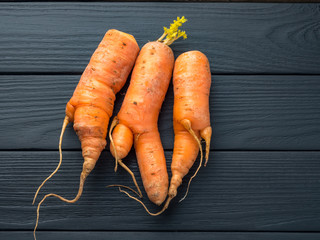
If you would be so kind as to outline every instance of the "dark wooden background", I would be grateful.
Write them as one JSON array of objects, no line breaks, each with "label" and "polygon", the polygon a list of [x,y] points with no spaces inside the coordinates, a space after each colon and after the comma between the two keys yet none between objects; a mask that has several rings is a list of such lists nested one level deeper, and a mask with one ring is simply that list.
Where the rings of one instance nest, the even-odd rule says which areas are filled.
[{"label": "dark wooden background", "polygon": [[[31,239],[36,216],[36,207],[31,205],[34,191],[56,166],[58,161],[58,139],[66,105],[92,53],[107,30],[114,28],[133,34],[141,46],[162,34],[162,27],[167,25],[177,16],[185,15],[189,20],[184,27],[188,34],[188,40],[176,42],[172,47],[176,56],[188,50],[198,49],[206,54],[210,60],[213,82],[210,99],[211,122],[214,130],[209,163],[206,168],[202,168],[192,185],[188,198],[180,204],[174,201],[168,211],[158,217],[149,217],[140,205],[121,194],[115,189],[104,189],[107,184],[118,183],[132,185],[130,177],[121,168],[116,175],[113,171],[114,161],[107,150],[102,154],[97,166],[88,179],[81,200],[74,204],[66,204],[54,199],[48,199],[42,208],[37,239],[178,239],[301,240],[320,240],[320,28],[320,4],[286,3],[219,3],[99,2],[93,3],[77,2],[19,3],[1,2],[0,7],[0,220],[0,239]],[[76,194],[82,162],[80,144],[70,125],[63,141],[64,160],[60,171],[43,188],[39,197],[45,193],[54,192],[70,198]],[[170,164],[173,142],[172,118],[173,92],[170,87],[160,115],[159,126],[170,172]],[[139,177],[134,150],[125,161]],[[127,85],[117,96],[115,114],[119,110]],[[144,199],[154,212],[158,209]],[[180,190],[180,194],[185,191],[186,180]],[[137,181],[142,185],[140,176]]]}]

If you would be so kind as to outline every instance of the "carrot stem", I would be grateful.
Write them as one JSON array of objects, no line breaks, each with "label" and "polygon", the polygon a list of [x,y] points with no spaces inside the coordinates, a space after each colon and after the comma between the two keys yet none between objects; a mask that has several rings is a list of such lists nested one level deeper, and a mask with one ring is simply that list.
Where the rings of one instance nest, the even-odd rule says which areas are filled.
[{"label": "carrot stem", "polygon": [[162,42],[163,38],[168,34],[164,33],[163,34],[157,41],[160,42]]},{"label": "carrot stem", "polygon": [[183,37],[185,40],[187,37],[187,35],[185,31],[183,31],[179,30],[179,27],[183,25],[182,24],[186,22],[187,20],[183,15],[180,19],[180,17],[177,17],[177,20],[174,20],[173,23],[171,23],[169,28],[164,27],[164,32],[162,36],[156,41],[161,42],[169,46],[170,45],[175,41],[181,37]]}]

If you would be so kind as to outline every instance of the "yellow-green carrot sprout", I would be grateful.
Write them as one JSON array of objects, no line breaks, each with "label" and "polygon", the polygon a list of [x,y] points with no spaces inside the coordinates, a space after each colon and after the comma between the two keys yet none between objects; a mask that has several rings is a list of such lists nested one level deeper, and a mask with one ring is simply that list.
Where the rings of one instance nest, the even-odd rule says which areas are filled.
[{"label": "yellow-green carrot sprout", "polygon": [[183,37],[183,39],[187,39],[187,35],[185,31],[183,31],[179,30],[179,26],[180,28],[184,22],[185,23],[187,20],[183,15],[180,19],[180,17],[177,17],[177,20],[174,20],[173,23],[170,24],[170,28],[168,28],[164,27],[164,31],[163,35],[156,41],[162,42],[167,45],[169,45],[181,37]]}]

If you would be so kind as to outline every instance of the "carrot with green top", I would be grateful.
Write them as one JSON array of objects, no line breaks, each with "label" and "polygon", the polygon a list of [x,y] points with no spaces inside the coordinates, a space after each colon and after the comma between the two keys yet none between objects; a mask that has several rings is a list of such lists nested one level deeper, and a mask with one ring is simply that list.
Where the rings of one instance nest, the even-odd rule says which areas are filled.
[{"label": "carrot with green top", "polygon": [[110,129],[110,149],[118,164],[124,166],[122,159],[125,158],[134,144],[141,176],[145,190],[150,200],[157,205],[161,205],[167,196],[169,181],[163,147],[161,142],[157,124],[159,113],[167,91],[172,75],[174,64],[174,55],[169,45],[181,37],[186,38],[185,32],[177,29],[188,19],[178,17],[171,26],[170,28],[164,28],[165,33],[156,41],[145,44],[140,52],[133,70],[131,81],[120,111],[114,120]]}]

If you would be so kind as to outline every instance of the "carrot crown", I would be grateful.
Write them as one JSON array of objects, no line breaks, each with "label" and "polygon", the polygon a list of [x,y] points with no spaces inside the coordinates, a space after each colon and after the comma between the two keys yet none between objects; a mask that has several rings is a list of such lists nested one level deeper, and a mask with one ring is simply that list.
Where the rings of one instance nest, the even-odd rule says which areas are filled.
[{"label": "carrot crown", "polygon": [[183,15],[180,19],[180,17],[177,17],[177,20],[174,20],[173,23],[170,24],[170,28],[168,28],[164,27],[164,31],[163,35],[156,41],[162,42],[167,45],[169,45],[181,37],[183,37],[183,39],[187,39],[187,35],[185,31],[183,31],[179,30],[179,27],[183,25],[182,24],[186,22],[187,20]]}]

